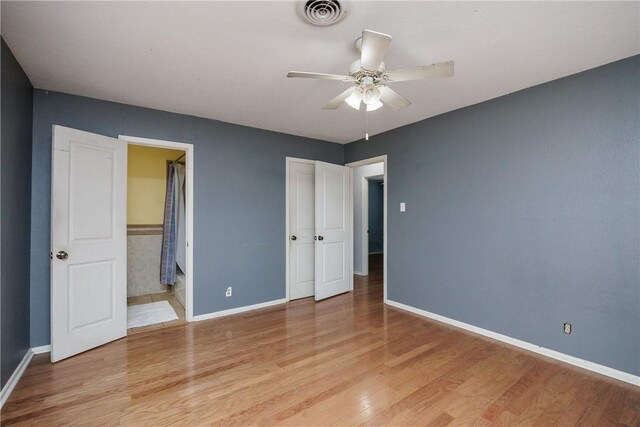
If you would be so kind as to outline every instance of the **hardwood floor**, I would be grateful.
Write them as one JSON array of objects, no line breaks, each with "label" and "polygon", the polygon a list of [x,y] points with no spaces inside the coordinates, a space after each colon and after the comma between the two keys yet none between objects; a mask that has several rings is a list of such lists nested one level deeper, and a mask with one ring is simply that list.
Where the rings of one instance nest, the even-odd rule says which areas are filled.
[{"label": "hardwood floor", "polygon": [[383,305],[380,264],[372,259],[370,277],[356,279],[354,291],[319,303],[306,299],[254,312],[134,334],[118,341],[52,365],[47,355],[36,356],[2,410],[2,425],[18,424],[42,426],[65,425],[332,425],[542,425],[640,425],[640,388],[601,376]]}]

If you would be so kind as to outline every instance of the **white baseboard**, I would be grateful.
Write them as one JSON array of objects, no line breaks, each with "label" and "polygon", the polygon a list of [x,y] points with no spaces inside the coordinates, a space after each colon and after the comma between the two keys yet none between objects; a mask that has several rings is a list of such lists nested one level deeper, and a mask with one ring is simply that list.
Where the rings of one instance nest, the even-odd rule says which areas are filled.
[{"label": "white baseboard", "polygon": [[383,254],[383,252],[382,251],[378,251],[376,252],[369,252],[368,255],[372,255]]},{"label": "white baseboard", "polygon": [[34,347],[31,349],[34,354],[38,354],[47,353],[51,351],[51,346],[49,345],[42,345],[44,346]]},{"label": "white baseboard", "polygon": [[282,304],[287,302],[286,298],[274,300],[256,304],[247,306],[239,307],[235,308],[216,312],[193,316],[193,321],[199,321],[211,319],[240,313],[248,311],[255,310],[272,306]]},{"label": "white baseboard", "polygon": [[460,328],[475,333],[527,350],[594,372],[635,385],[640,387],[640,377],[632,374],[572,356],[504,335],[436,314],[407,305],[390,300],[386,300],[385,303],[391,306],[422,316]]},{"label": "white baseboard", "polygon": [[0,408],[4,405],[26,369],[34,355],[33,349],[28,349],[25,354],[23,358],[5,385],[0,392]]},{"label": "white baseboard", "polygon": [[354,269],[353,274],[361,276],[365,275],[360,271],[355,271]]}]

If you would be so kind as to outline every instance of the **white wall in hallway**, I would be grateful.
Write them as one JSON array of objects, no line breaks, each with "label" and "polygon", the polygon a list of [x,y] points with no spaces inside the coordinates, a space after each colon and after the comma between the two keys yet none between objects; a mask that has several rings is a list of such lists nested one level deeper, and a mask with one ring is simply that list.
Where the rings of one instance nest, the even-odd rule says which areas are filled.
[{"label": "white wall in hallway", "polygon": [[363,227],[362,184],[363,177],[368,177],[382,175],[384,174],[384,162],[364,166],[354,169],[353,174],[353,193],[354,209],[353,213],[354,221],[353,227],[354,273],[361,274],[363,267],[363,237],[362,233]]}]

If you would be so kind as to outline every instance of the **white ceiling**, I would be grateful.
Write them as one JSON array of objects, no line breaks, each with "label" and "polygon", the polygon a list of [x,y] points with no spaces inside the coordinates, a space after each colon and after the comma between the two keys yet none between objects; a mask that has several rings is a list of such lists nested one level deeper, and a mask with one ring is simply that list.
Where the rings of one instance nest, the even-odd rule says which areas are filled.
[{"label": "white ceiling", "polygon": [[397,83],[391,86],[414,103],[408,108],[397,112],[384,108],[369,114],[369,131],[371,135],[640,53],[640,2],[414,2],[350,1],[349,17],[332,27],[313,27],[299,20],[294,2],[2,2],[2,34],[36,87],[225,121],[249,126],[343,143],[363,138],[365,130],[365,114],[344,106],[336,111],[321,111],[321,106],[347,87],[342,82],[285,78],[288,70],[347,74],[350,63],[358,57],[352,44],[364,28],[390,34],[394,38],[385,61],[388,70],[454,59],[457,73],[450,79]]}]

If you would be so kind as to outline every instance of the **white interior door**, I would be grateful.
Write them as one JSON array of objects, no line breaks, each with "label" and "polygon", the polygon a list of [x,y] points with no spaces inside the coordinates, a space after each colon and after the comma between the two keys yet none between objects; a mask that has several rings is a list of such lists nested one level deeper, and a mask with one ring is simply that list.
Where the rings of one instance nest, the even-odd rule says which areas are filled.
[{"label": "white interior door", "polygon": [[314,265],[315,261],[314,252],[315,213],[314,209],[315,175],[315,167],[313,163],[290,162],[289,172],[289,272],[290,300],[314,296]]},{"label": "white interior door", "polygon": [[51,360],[54,362],[125,336],[127,324],[126,277],[126,185],[127,145],[124,141],[55,125],[53,130],[51,274]]},{"label": "white interior door", "polygon": [[350,227],[349,208],[349,168],[342,166],[321,162],[315,162],[315,218],[317,239],[315,243],[315,299],[319,300],[350,291],[350,256],[348,241]]}]

